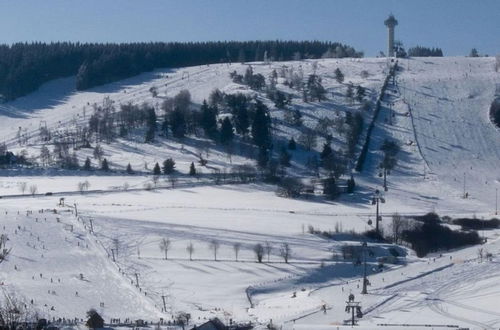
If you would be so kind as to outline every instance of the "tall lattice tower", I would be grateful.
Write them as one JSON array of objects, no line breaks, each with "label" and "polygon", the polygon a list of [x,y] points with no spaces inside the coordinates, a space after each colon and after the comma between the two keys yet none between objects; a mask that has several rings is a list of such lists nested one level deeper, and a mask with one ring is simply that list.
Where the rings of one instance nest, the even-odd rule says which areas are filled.
[{"label": "tall lattice tower", "polygon": [[388,56],[393,58],[394,54],[394,30],[396,25],[398,25],[398,22],[392,14],[384,21],[384,23],[388,29]]}]

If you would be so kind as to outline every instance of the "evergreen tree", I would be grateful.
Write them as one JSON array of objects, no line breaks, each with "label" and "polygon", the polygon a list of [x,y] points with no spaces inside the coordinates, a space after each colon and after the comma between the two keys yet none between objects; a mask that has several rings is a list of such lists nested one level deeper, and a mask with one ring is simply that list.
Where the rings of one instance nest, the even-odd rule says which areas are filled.
[{"label": "evergreen tree", "polygon": [[149,143],[154,141],[155,133],[157,129],[157,117],[154,108],[147,107],[146,112],[146,126],[147,124],[145,139],[145,143]]},{"label": "evergreen tree", "polygon": [[323,145],[323,148],[320,154],[320,158],[322,161],[326,159],[332,155],[333,153],[333,151],[329,143],[328,142]]},{"label": "evergreen tree", "polygon": [[352,174],[351,175],[350,179],[347,180],[347,193],[353,193],[355,189],[355,181]]},{"label": "evergreen tree", "polygon": [[89,157],[87,157],[84,163],[83,169],[86,171],[90,171],[91,169],[91,162]]},{"label": "evergreen tree", "polygon": [[105,171],[109,171],[109,166],[108,162],[106,158],[105,157],[102,161],[101,166],[101,170]]},{"label": "evergreen tree", "polygon": [[339,196],[340,192],[336,182],[336,179],[334,177],[330,177],[323,180],[323,193],[328,199],[333,200]]},{"label": "evergreen tree", "polygon": [[192,176],[196,175],[196,169],[193,161],[190,166],[189,173],[190,176]]},{"label": "evergreen tree", "polygon": [[187,126],[185,113],[179,109],[175,109],[175,110],[171,112],[169,120],[169,122],[173,136],[176,138],[183,138],[185,135],[187,131]]},{"label": "evergreen tree", "polygon": [[175,170],[175,161],[171,158],[167,158],[163,163],[163,170],[164,174],[172,174]]},{"label": "evergreen tree", "polygon": [[261,148],[269,149],[271,145],[271,131],[270,127],[271,121],[268,109],[260,100],[257,100],[255,106],[255,112],[254,119],[252,125],[252,137],[255,145]]},{"label": "evergreen tree", "polygon": [[476,48],[472,48],[470,52],[469,57],[479,57],[479,54]]},{"label": "evergreen tree", "polygon": [[290,165],[290,162],[292,157],[290,153],[288,153],[287,149],[284,147],[282,147],[280,151],[279,157],[279,161],[280,165],[287,167],[291,166]]},{"label": "evergreen tree", "polygon": [[217,106],[209,106],[205,100],[204,100],[200,109],[200,125],[203,129],[206,135],[207,136],[213,139],[217,136],[217,123],[216,119],[217,115]]},{"label": "evergreen tree", "polygon": [[261,147],[260,146],[257,160],[257,164],[260,168],[264,169],[267,167],[269,160],[269,151],[265,148]]},{"label": "evergreen tree", "polygon": [[326,90],[325,89],[322,84],[322,78],[315,74],[308,76],[307,87],[307,88],[310,100],[313,101],[316,99],[317,101],[321,101],[325,99]]},{"label": "evergreen tree", "polygon": [[296,142],[293,137],[289,140],[288,145],[288,149],[291,150],[296,150]]},{"label": "evergreen tree", "polygon": [[344,80],[344,75],[339,68],[335,68],[337,69],[334,71],[336,81],[339,83],[342,83]]},{"label": "evergreen tree", "polygon": [[247,135],[250,124],[248,112],[248,105],[249,101],[246,95],[241,93],[225,95],[225,102],[228,107],[233,115],[234,125],[237,133],[243,135]]},{"label": "evergreen tree", "polygon": [[220,135],[220,140],[222,144],[226,144],[231,143],[234,137],[233,126],[229,118],[225,117],[223,121],[222,120]]},{"label": "evergreen tree", "polygon": [[246,70],[245,72],[244,79],[244,83],[249,86],[252,85],[253,75],[253,70],[251,65],[248,65]]},{"label": "evergreen tree", "polygon": [[87,313],[88,320],[87,320],[85,325],[89,328],[92,329],[99,329],[104,327],[104,321],[103,319],[98,313],[95,309],[90,309]]},{"label": "evergreen tree", "polygon": [[154,167],[153,171],[153,175],[157,175],[155,176],[161,175],[161,169],[158,163],[159,162],[157,162]]},{"label": "evergreen tree", "polygon": [[362,102],[366,94],[366,89],[360,85],[359,84],[356,88],[356,98],[358,102]]},{"label": "evergreen tree", "polygon": [[163,121],[161,125],[161,133],[164,137],[168,137],[168,133],[169,125],[168,118],[165,114]]},{"label": "evergreen tree", "polygon": [[126,168],[126,172],[129,174],[134,174],[134,172],[132,168],[130,163],[129,162]]}]

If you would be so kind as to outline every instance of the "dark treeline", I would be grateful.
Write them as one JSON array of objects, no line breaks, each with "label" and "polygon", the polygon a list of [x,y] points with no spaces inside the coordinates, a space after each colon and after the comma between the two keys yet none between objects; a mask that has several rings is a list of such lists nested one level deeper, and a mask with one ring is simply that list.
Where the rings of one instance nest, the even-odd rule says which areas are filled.
[{"label": "dark treeline", "polygon": [[414,218],[419,224],[415,228],[404,230],[402,233],[403,240],[409,243],[412,248],[416,252],[418,257],[422,257],[429,253],[444,249],[448,250],[465,246],[479,244],[483,242],[476,231],[459,231],[450,229],[448,226],[443,225],[440,217],[434,213],[428,213],[428,214]]},{"label": "dark treeline", "polygon": [[361,57],[362,53],[356,51],[351,47],[335,42],[307,41],[226,41],[222,42],[193,42],[187,43],[169,42],[114,44],[87,44],[63,42],[59,43],[19,43],[11,45],[0,45],[0,93],[4,100],[11,100],[34,91],[42,84],[50,80],[73,75],[77,75],[76,89],[82,90],[132,76],[161,67],[176,67],[228,62],[236,62],[272,60],[277,61],[308,58],[320,58],[326,54],[330,57]]},{"label": "dark treeline", "polygon": [[439,48],[431,48],[419,46],[415,46],[417,47],[409,48],[408,52],[408,56],[417,57],[442,57],[443,53],[441,49]]}]

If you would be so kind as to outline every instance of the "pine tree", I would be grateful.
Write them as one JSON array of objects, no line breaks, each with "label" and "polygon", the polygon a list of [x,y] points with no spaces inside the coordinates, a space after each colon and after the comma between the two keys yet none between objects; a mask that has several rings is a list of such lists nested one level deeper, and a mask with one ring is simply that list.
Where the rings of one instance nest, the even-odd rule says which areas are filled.
[{"label": "pine tree", "polygon": [[126,168],[126,172],[129,174],[134,174],[134,172],[132,168],[130,163],[129,162]]},{"label": "pine tree", "polygon": [[165,115],[164,119],[161,125],[161,133],[164,137],[168,137],[168,132],[169,126],[168,117]]},{"label": "pine tree", "polygon": [[308,77],[307,85],[306,85],[309,96],[311,101],[317,100],[318,101],[322,101],[325,97],[326,91],[322,84],[322,82],[321,78],[317,75],[313,74]]},{"label": "pine tree", "polygon": [[284,147],[282,147],[280,151],[279,160],[280,165],[287,167],[291,166],[290,165],[290,161],[292,157],[290,153],[288,153],[287,149]]},{"label": "pine tree", "polygon": [[149,143],[154,141],[155,134],[157,127],[157,117],[154,108],[147,108],[146,113],[146,122],[147,126],[145,138],[145,143]]},{"label": "pine tree", "polygon": [[189,173],[190,176],[192,176],[196,175],[196,169],[193,161],[190,166]]},{"label": "pine tree", "polygon": [[200,125],[203,129],[206,135],[207,136],[213,139],[217,136],[217,123],[216,119],[217,115],[217,110],[216,106],[209,106],[205,99],[200,109]]},{"label": "pine tree", "polygon": [[175,161],[171,158],[167,158],[163,163],[163,170],[164,174],[172,174],[175,170]]},{"label": "pine tree", "polygon": [[187,129],[187,125],[185,113],[179,109],[175,109],[170,115],[169,122],[173,136],[176,138],[182,138],[185,136]]},{"label": "pine tree", "polygon": [[109,167],[108,162],[106,158],[105,157],[102,161],[101,166],[101,170],[105,171],[109,171]]},{"label": "pine tree", "polygon": [[479,57],[479,54],[476,48],[472,48],[470,52],[469,57]]},{"label": "pine tree", "polygon": [[257,100],[255,106],[255,112],[254,119],[252,125],[252,137],[255,145],[261,148],[268,149],[271,145],[271,131],[270,126],[271,122],[267,107],[259,100]]},{"label": "pine tree", "polygon": [[366,92],[365,88],[360,85],[358,85],[356,89],[356,98],[358,102],[362,102],[362,101],[365,96]]},{"label": "pine tree", "polygon": [[244,83],[247,85],[251,86],[253,81],[253,70],[251,65],[249,65],[246,70],[245,72],[244,79]]},{"label": "pine tree", "polygon": [[339,68],[336,68],[335,73],[334,71],[336,81],[339,83],[342,83],[344,80],[344,75]]},{"label": "pine tree", "polygon": [[91,169],[91,162],[89,157],[87,157],[84,163],[83,169],[86,171],[90,171]]},{"label": "pine tree", "polygon": [[161,174],[161,169],[158,163],[159,162],[157,162],[154,167],[153,172],[154,176],[155,174],[156,176]]},{"label": "pine tree", "polygon": [[325,143],[323,146],[323,148],[320,154],[320,158],[322,161],[326,159],[331,155],[333,154],[333,151],[329,143]]},{"label": "pine tree", "polygon": [[330,177],[323,180],[323,193],[328,199],[332,200],[336,198],[340,194],[339,189],[337,185],[336,180],[334,177]]},{"label": "pine tree", "polygon": [[350,179],[347,180],[347,193],[353,193],[355,189],[355,181],[352,174],[351,175]]},{"label": "pine tree", "polygon": [[222,121],[220,135],[220,140],[222,144],[226,144],[231,143],[234,137],[233,126],[229,118],[227,117]]},{"label": "pine tree", "polygon": [[262,147],[258,149],[260,150],[259,151],[257,161],[258,166],[263,169],[267,167],[269,160],[269,153],[267,149]]}]

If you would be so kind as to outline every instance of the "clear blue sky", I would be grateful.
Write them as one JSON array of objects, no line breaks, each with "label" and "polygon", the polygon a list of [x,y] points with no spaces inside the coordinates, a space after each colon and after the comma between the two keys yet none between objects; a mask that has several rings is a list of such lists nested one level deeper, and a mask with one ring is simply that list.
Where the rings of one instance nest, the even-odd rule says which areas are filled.
[{"label": "clear blue sky", "polygon": [[169,41],[244,40],[268,39],[317,40],[341,41],[365,52],[365,56],[373,56],[386,48],[386,30],[383,21],[391,11],[399,21],[396,31],[396,39],[400,39],[407,48],[416,45],[441,47],[446,55],[466,55],[473,46],[482,54],[500,54],[500,0],[252,0],[62,0],[2,0],[0,4],[0,43],[11,43],[21,41],[71,41],[94,42]]}]

